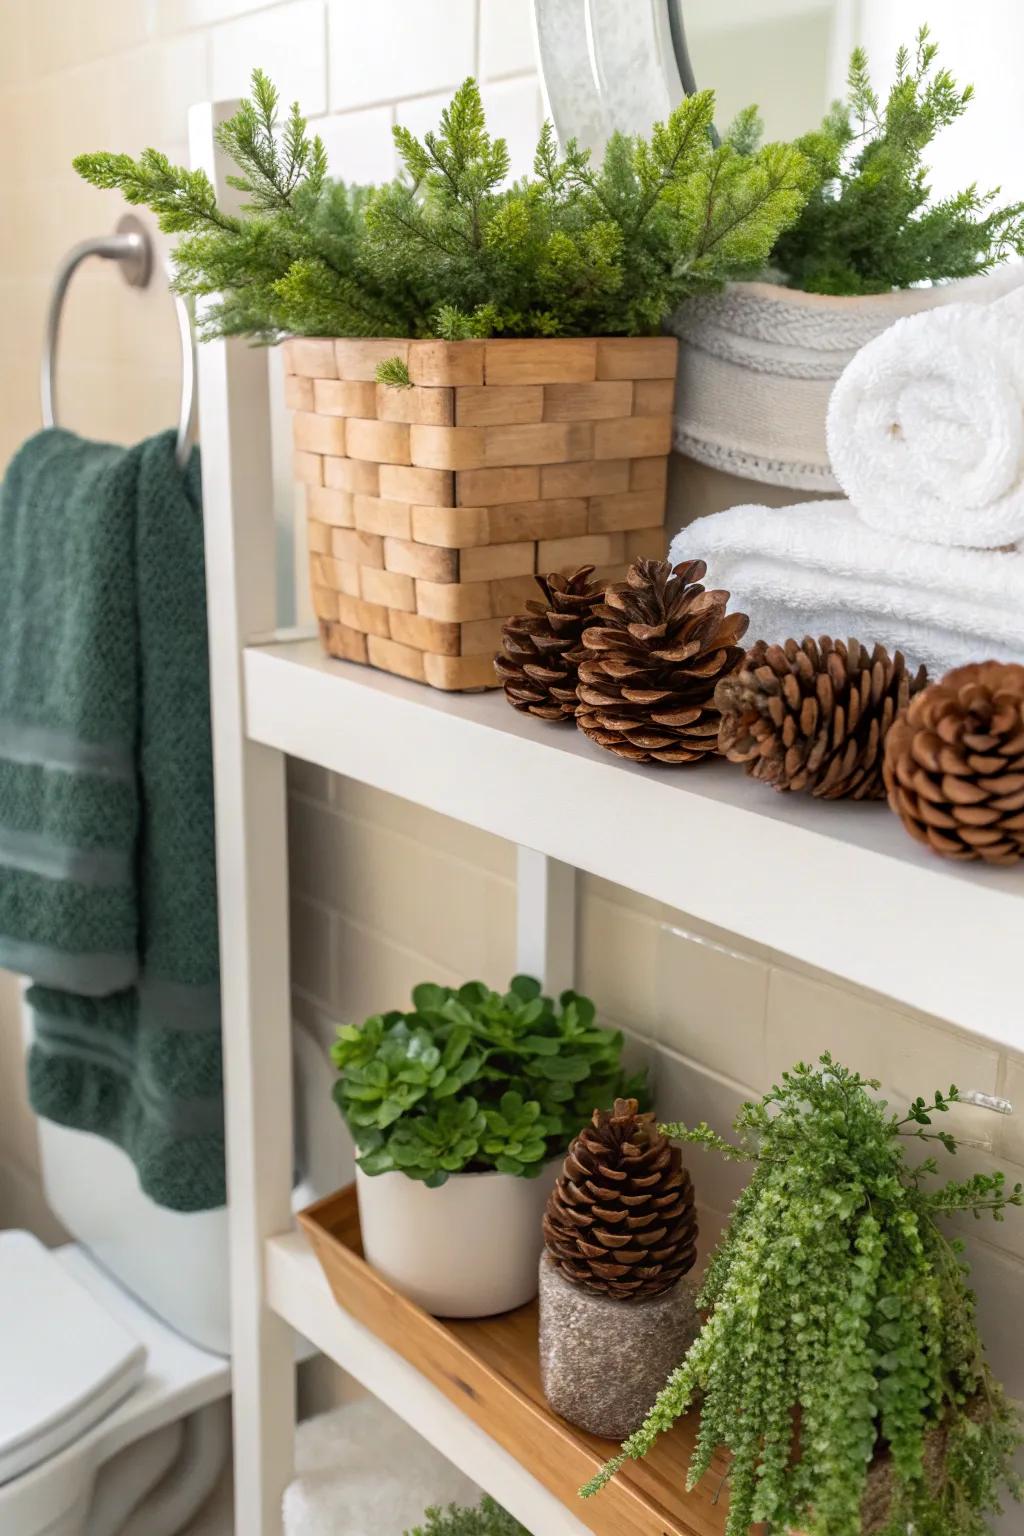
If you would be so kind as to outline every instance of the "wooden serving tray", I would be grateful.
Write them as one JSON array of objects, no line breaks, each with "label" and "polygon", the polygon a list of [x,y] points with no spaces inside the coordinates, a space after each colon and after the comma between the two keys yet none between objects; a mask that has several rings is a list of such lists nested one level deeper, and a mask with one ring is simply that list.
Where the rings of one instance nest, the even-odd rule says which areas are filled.
[{"label": "wooden serving tray", "polygon": [[573,1427],[549,1409],[540,1386],[536,1303],[496,1317],[471,1321],[435,1319],[399,1293],[363,1260],[355,1188],[353,1184],[298,1214],[339,1304],[424,1375],[568,1507],[597,1536],[722,1536],[728,1502],[722,1482],[727,1460],[721,1454],[703,1483],[689,1495],[685,1490],[686,1471],[696,1435],[697,1415],[689,1415],[661,1438],[645,1461],[627,1464],[608,1487],[591,1500],[580,1500],[577,1491],[616,1449],[615,1445]]}]

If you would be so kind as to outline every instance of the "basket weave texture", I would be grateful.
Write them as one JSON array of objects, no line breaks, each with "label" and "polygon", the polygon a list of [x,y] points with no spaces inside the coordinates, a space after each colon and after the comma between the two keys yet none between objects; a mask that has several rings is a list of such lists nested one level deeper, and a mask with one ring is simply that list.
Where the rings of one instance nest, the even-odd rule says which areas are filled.
[{"label": "basket weave texture", "polygon": [[[535,594],[534,576],[594,564],[601,579],[618,580],[632,559],[664,555],[663,527],[677,348],[675,337],[461,341],[303,338],[285,343],[286,399],[293,416],[295,478],[305,483],[312,596],[327,653],[451,690],[496,687],[492,658],[500,646],[501,624]],[[375,384],[376,365],[394,355],[406,361],[413,387],[404,389]]]}]

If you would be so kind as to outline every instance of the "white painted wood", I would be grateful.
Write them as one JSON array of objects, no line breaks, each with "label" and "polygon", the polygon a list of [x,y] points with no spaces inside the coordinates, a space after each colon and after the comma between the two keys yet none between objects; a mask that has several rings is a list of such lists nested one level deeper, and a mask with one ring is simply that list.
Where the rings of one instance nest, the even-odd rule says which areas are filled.
[{"label": "white painted wood", "polygon": [[[241,659],[244,637],[271,629],[276,621],[275,556],[266,353],[242,343],[218,341],[199,348],[199,420],[202,445],[216,812],[230,1237],[236,1533],[240,1536],[280,1536],[282,1491],[292,1476],[295,1404],[292,1342],[288,1327],[267,1307],[263,1273],[264,1239],[289,1227],[293,1156],[284,761],[279,750],[255,744],[245,737]],[[192,165],[206,170],[222,198],[226,186],[213,132],[233,106],[195,106],[188,117]]]},{"label": "white painted wood", "polygon": [[755,942],[1015,1049],[1024,1045],[1018,937],[1024,929],[1024,869],[987,869],[944,862],[914,843],[886,807],[774,794],[723,762],[674,773],[634,767],[593,746],[579,732],[561,730],[509,709],[499,693],[448,695],[386,674],[326,659],[311,640],[248,649],[245,658],[248,723],[252,739],[279,748],[623,885]]},{"label": "white painted wood", "polygon": [[576,873],[575,868],[521,844],[517,849],[517,972],[540,978],[546,991],[556,996],[573,986],[575,977],[576,909]]},{"label": "white painted wood", "polygon": [[469,1477],[511,1512],[535,1536],[591,1536],[589,1529],[518,1462],[411,1365],[337,1304],[303,1233],[287,1233],[268,1242],[266,1268],[269,1300],[275,1310],[373,1393]]}]

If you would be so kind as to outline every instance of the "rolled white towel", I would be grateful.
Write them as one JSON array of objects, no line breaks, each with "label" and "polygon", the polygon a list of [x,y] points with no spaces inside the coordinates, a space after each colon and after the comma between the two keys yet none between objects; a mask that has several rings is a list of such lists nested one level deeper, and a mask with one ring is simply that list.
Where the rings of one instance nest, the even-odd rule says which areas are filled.
[{"label": "rolled white towel", "polygon": [[830,398],[827,426],[828,448],[835,476],[865,522],[885,533],[945,546],[997,549],[1024,539],[1024,292],[1019,288],[990,305],[953,304],[901,319],[859,351],[839,378]]},{"label": "rolled white towel", "polygon": [[934,677],[958,665],[991,657],[1024,663],[1024,554],[932,546],[882,534],[867,525],[847,501],[831,500],[776,509],[746,504],[696,521],[676,535],[669,550],[672,563],[701,557],[708,565],[708,584],[731,592],[730,608],[749,614],[748,639],[774,642],[824,634],[900,649],[915,667],[923,662]]}]

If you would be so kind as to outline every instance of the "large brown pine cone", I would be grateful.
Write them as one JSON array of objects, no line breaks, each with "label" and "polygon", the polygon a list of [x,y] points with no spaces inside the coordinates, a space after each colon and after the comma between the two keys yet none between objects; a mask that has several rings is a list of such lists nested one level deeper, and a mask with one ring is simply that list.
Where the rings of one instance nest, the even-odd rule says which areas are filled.
[{"label": "large brown pine cone", "polygon": [[1024,666],[991,661],[956,668],[918,694],[889,732],[883,770],[890,804],[914,838],[948,858],[1010,865],[1024,856]]},{"label": "large brown pine cone", "polygon": [[801,644],[791,638],[780,645],[756,641],[735,674],[718,685],[714,699],[722,714],[718,749],[732,761],[745,765],[747,773],[781,791],[803,791],[822,798],[882,799],[886,796],[881,774],[885,738],[897,714],[927,682],[923,666],[912,678],[899,651],[892,658],[880,644],[870,652],[856,640],[832,641],[827,635],[817,641],[807,636]]},{"label": "large brown pine cone", "polygon": [[536,579],[545,600],[527,602],[527,613],[506,620],[502,632],[502,651],[495,659],[495,669],[509,703],[517,709],[550,721],[573,721],[576,708],[577,667],[583,653],[580,648],[581,635],[588,624],[594,622],[594,610],[603,599],[604,584],[591,584],[589,579],[595,568],[588,564],[568,578],[557,573]]},{"label": "large brown pine cone", "polygon": [[667,562],[636,560],[623,583],[610,587],[591,627],[582,635],[585,658],[579,665],[577,724],[593,742],[634,761],[678,765],[695,761],[717,750],[719,714],[714,702],[715,685],[733,671],[744,655],[738,643],[749,623],[745,614],[725,614],[729,593],[706,590],[700,583],[707,570],[704,561],[684,562],[673,569]]},{"label": "large brown pine cone", "polygon": [[653,1113],[639,1113],[636,1099],[617,1099],[611,1111],[594,1111],[591,1125],[583,1129],[568,1151],[563,1170],[549,1199],[542,1227],[548,1251],[564,1277],[590,1290],[627,1300],[656,1296],[670,1288],[694,1264],[697,1227],[692,1181],[682,1165],[681,1154],[659,1131]]}]

